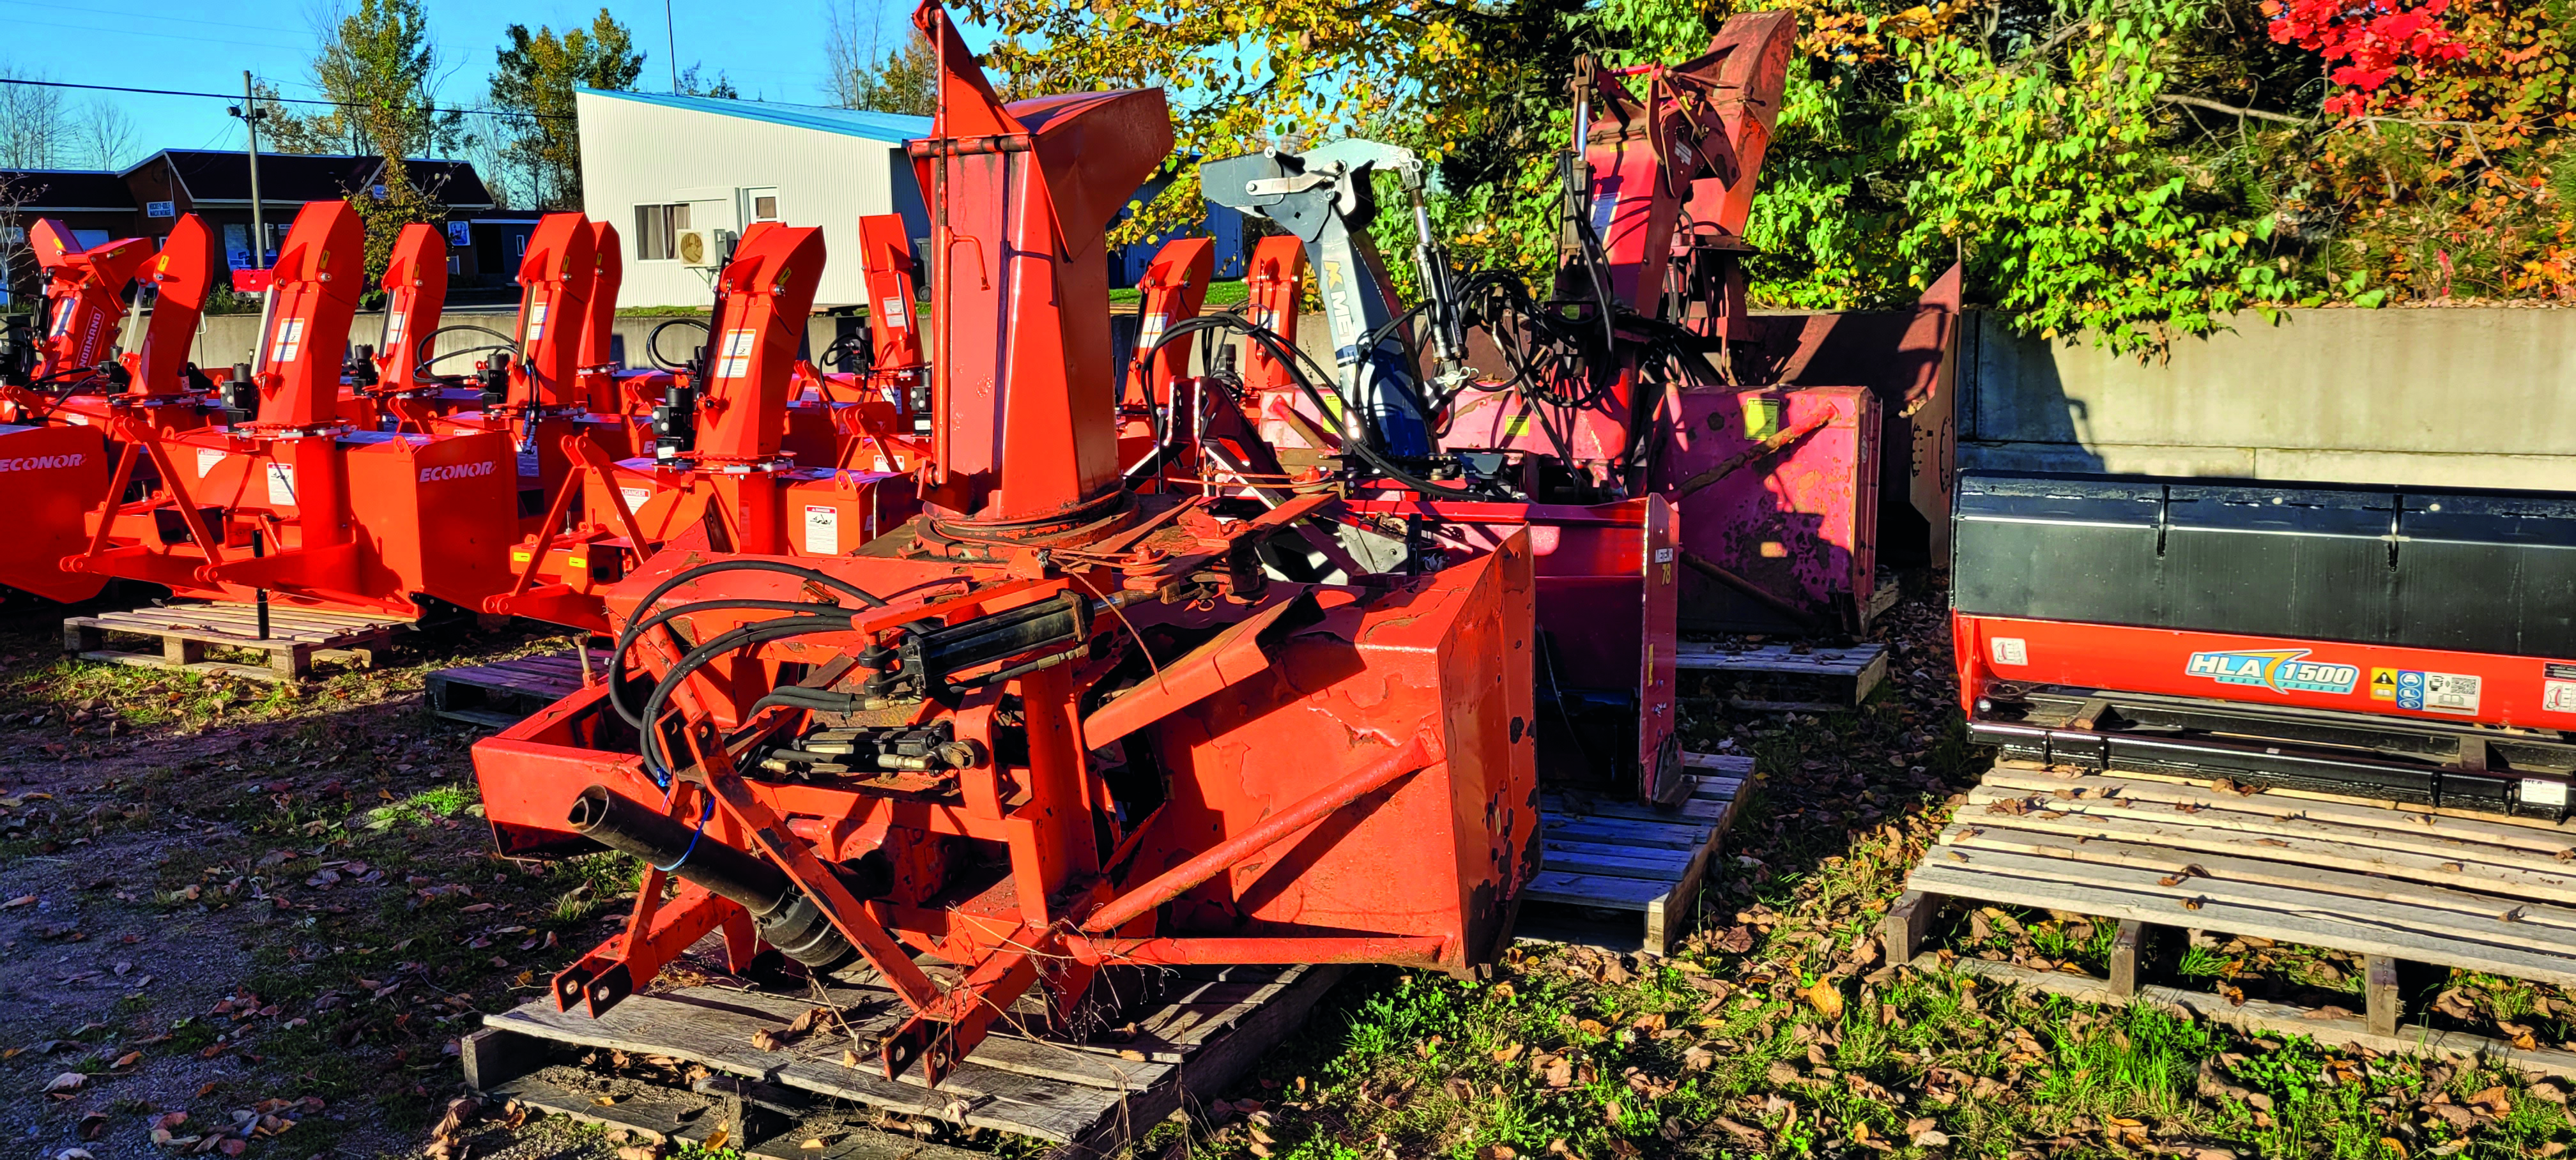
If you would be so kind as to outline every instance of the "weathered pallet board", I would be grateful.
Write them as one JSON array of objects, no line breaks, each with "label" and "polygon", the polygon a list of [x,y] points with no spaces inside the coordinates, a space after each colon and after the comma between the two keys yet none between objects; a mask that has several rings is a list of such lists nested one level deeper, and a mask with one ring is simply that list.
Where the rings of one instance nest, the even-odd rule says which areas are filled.
[{"label": "weathered pallet board", "polygon": [[[1752,773],[1752,758],[1732,755],[1684,754],[1695,781],[1691,793],[1674,807],[1657,807],[1568,790],[1542,794],[1542,868],[1522,894],[1525,901],[1641,915],[1642,927],[1638,945],[1657,954],[1668,954],[1693,908],[1709,863],[1731,823]],[[1560,935],[1559,941],[1591,941],[1583,931],[1547,932],[1540,936]],[[1547,928],[1535,922],[1524,930]]]},{"label": "weathered pallet board", "polygon": [[1204,967],[1183,971],[1169,995],[1135,1020],[1135,1035],[1102,1042],[1083,1042],[1000,1026],[934,1090],[914,1075],[890,1082],[874,1069],[874,1044],[898,1019],[901,1003],[889,990],[845,980],[823,991],[823,1000],[841,1012],[838,1021],[774,1052],[755,1047],[754,1033],[781,1028],[818,1003],[814,996],[692,986],[630,997],[597,1019],[557,1011],[543,1000],[490,1016],[465,1046],[468,1083],[494,1092],[570,1050],[597,1048],[670,1057],[703,1065],[720,1077],[700,1085],[763,1085],[784,1095],[772,1105],[792,1108],[794,1100],[838,1101],[1045,1140],[1066,1160],[1108,1155],[1192,1097],[1205,1097],[1227,1084],[1303,1019],[1344,967]]},{"label": "weathered pallet board", "polygon": [[[571,1065],[556,1064],[482,1089],[485,1096],[612,1129],[623,1129],[650,1141],[707,1145],[719,1130],[725,1134],[722,1146],[761,1160],[972,1160],[989,1155],[876,1128],[867,1113],[827,1107],[776,1088],[759,1089],[748,1100],[721,1083],[704,1083],[696,1090],[608,1079]],[[808,1140],[821,1142],[821,1148],[804,1147]]]},{"label": "weathered pallet board", "polygon": [[[442,718],[499,729],[517,724],[527,716],[581,689],[585,683],[582,656],[571,651],[436,671],[425,678],[425,695],[432,712]],[[608,654],[605,650],[588,650],[590,681],[605,679]]]},{"label": "weathered pallet board", "polygon": [[[2240,1003],[2212,993],[2155,985],[2139,986],[2132,993],[2120,994],[2109,981],[1974,959],[1959,959],[1947,969],[2094,1004],[2118,1006],[2142,1003],[2254,1033],[2309,1037],[2328,1047],[2359,1048],[2391,1055],[2425,1054],[2465,1061],[2481,1059],[2503,1061],[2527,1072],[2576,1079],[2576,1053],[2549,1049],[2523,1050],[2496,1038],[2425,1028],[2403,1028],[2392,1034],[2373,1030],[2365,1021],[2301,1006],[2248,998]],[[1944,969],[1939,957],[1927,954],[1912,961],[1915,968],[1929,972]]]},{"label": "weathered pallet board", "polygon": [[[371,668],[379,651],[390,647],[394,633],[411,622],[386,616],[324,611],[279,605],[270,608],[268,636],[259,635],[257,606],[243,603],[188,603],[65,618],[64,651],[88,659],[121,664],[223,674],[268,681],[293,681],[308,678],[315,660],[331,660]],[[206,660],[208,646],[267,652],[270,663],[260,666]],[[140,652],[109,648],[109,634],[147,637],[159,642],[160,652]]]},{"label": "weathered pallet board", "polygon": [[1884,644],[1867,642],[1843,649],[1774,643],[1745,647],[1685,639],[1676,644],[1676,663],[1678,670],[1803,678],[1826,691],[1817,699],[1792,701],[1729,698],[1732,707],[1762,711],[1798,711],[1829,712],[1860,705],[1886,677],[1889,652]]},{"label": "weathered pallet board", "polygon": [[[2358,1034],[2388,1039],[2403,1021],[2395,964],[2413,962],[2576,986],[2576,824],[2415,808],[2323,793],[2271,791],[2170,776],[2064,771],[2008,762],[1987,774],[1915,869],[1881,929],[1890,962],[1913,962],[1935,914],[1950,900],[2019,906],[2084,915],[2121,924],[2109,980],[2046,981],[2052,989],[2096,987],[2120,1002],[2134,995],[2198,1009],[2223,1000],[2137,984],[2136,948],[2160,928],[2218,931],[2357,954],[2365,960],[2365,1020]],[[1961,968],[2020,979],[1990,962],[1959,960]],[[2302,1033],[2318,1033],[2322,1020],[2312,1012],[2294,1016]],[[2473,1036],[2450,1036],[2483,1052],[2502,1046]]]},{"label": "weathered pallet board", "polygon": [[1882,570],[1876,576],[1871,595],[1866,605],[1861,611],[1861,624],[1866,627],[1901,601],[1904,595],[1902,578],[1896,573]]}]

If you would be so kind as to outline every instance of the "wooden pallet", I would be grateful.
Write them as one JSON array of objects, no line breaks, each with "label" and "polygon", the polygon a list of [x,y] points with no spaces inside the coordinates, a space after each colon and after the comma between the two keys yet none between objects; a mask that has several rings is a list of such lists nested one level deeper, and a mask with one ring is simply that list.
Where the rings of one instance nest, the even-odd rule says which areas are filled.
[{"label": "wooden pallet", "polygon": [[1865,628],[1879,617],[1899,603],[1903,597],[1903,577],[1895,572],[1883,569],[1877,573],[1869,602],[1860,611],[1861,624]]},{"label": "wooden pallet", "polygon": [[[1112,1154],[1190,1100],[1211,1098],[1296,1027],[1346,967],[1238,967],[1182,968],[1167,998],[1136,1019],[1134,1036],[1108,1035],[1093,1043],[1001,1025],[935,1090],[920,1084],[917,1071],[896,1082],[874,1070],[875,1043],[896,1024],[902,1002],[883,987],[839,981],[825,993],[847,1022],[771,1052],[753,1046],[754,1032],[780,1029],[817,1004],[811,996],[711,986],[688,987],[631,996],[597,1019],[558,1011],[545,999],[485,1017],[486,1026],[465,1039],[462,1052],[468,1085],[484,1093],[664,1137],[701,1140],[723,1120],[684,1112],[710,1098],[745,1128],[728,1129],[735,1148],[795,1150],[818,1130],[814,1117],[846,1114],[849,1105],[1047,1140],[1060,1160],[1087,1160]],[[604,1049],[702,1064],[714,1074],[690,1091],[662,1088],[604,1105],[588,1092],[601,1083],[622,1082],[568,1065],[584,1049]],[[759,1126],[753,1108],[787,1120],[787,1126]],[[854,1068],[840,1062],[852,1050],[866,1062]]]},{"label": "wooden pallet", "polygon": [[[584,687],[583,660],[572,651],[431,672],[425,679],[426,701],[434,713],[442,718],[503,730]],[[608,654],[605,650],[589,650],[589,671],[594,681],[606,678]]]},{"label": "wooden pallet", "polygon": [[[147,667],[161,667],[279,682],[307,679],[315,660],[334,660],[360,667],[372,667],[378,652],[390,647],[394,633],[412,622],[380,615],[325,611],[279,605],[270,608],[268,638],[259,637],[257,606],[247,603],[211,602],[179,604],[65,618],[63,650],[87,659]],[[206,660],[208,646],[267,652],[270,661],[264,666]],[[160,641],[158,653],[113,650],[106,641],[110,634],[141,636]]]},{"label": "wooden pallet", "polygon": [[1730,707],[1760,711],[1832,712],[1860,705],[1886,677],[1888,651],[1883,643],[1863,643],[1846,649],[1772,643],[1746,647],[1712,642],[1683,640],[1677,644],[1676,665],[1681,672],[1721,672],[1756,677],[1782,677],[1819,690],[1816,699],[1802,700],[1727,698]]},{"label": "wooden pallet", "polygon": [[[1542,869],[1522,894],[1522,901],[1554,904],[1587,912],[1622,912],[1642,915],[1643,927],[1637,948],[1667,955],[1686,927],[1707,869],[1734,817],[1752,774],[1753,758],[1728,755],[1684,754],[1695,785],[1679,805],[1667,808],[1607,799],[1576,791],[1542,792]],[[1523,911],[1520,934],[1549,940],[1610,944],[1628,950],[1626,925],[1550,923],[1546,915]]]},{"label": "wooden pallet", "polygon": [[[2051,981],[2052,988],[2111,1003],[2141,997],[2198,1009],[2214,1003],[2251,1018],[2280,1012],[2243,1010],[2210,996],[2139,987],[2139,960],[2149,946],[2174,931],[2215,931],[2352,953],[2365,959],[2364,1018],[2349,1029],[2312,1012],[2297,1018],[2301,1032],[2384,1049],[2435,1041],[2402,1028],[2399,964],[2416,962],[2576,987],[2576,825],[2303,791],[2250,789],[2166,775],[2059,771],[2006,761],[1987,774],[1912,874],[1881,930],[1890,962],[1913,962],[1937,913],[1952,899],[2069,912],[2119,924],[2109,980]],[[2510,1046],[2473,1036],[2447,1035],[2444,1048],[2498,1054]],[[1968,967],[1996,975],[1996,963]]]}]

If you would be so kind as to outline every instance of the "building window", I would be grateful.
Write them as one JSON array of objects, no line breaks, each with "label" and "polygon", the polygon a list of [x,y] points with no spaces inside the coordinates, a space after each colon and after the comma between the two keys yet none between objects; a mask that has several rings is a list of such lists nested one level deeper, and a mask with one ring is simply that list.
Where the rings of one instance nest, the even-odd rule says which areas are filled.
[{"label": "building window", "polygon": [[524,260],[529,238],[528,234],[513,234],[513,260]]},{"label": "building window", "polygon": [[778,191],[774,188],[763,188],[748,191],[751,210],[750,221],[781,221],[778,210]]},{"label": "building window", "polygon": [[689,204],[685,203],[643,205],[635,206],[637,259],[649,261],[675,259],[677,232],[690,228]]}]

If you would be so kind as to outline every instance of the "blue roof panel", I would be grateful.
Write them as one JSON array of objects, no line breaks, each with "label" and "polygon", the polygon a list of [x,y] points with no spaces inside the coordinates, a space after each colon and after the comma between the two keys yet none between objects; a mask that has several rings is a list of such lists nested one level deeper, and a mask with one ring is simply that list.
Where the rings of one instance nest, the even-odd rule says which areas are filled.
[{"label": "blue roof panel", "polygon": [[895,143],[927,136],[931,130],[932,118],[862,110],[721,98],[579,88],[580,93],[650,104],[669,108],[763,121],[823,132]]}]

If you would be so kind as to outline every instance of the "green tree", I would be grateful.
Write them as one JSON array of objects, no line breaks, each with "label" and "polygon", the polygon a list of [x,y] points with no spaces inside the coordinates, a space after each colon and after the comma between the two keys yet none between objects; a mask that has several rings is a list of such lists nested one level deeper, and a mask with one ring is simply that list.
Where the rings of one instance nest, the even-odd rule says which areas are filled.
[{"label": "green tree", "polygon": [[336,106],[316,115],[292,116],[272,107],[263,129],[263,144],[288,152],[348,153],[382,158],[368,187],[345,191],[366,224],[369,284],[386,266],[392,246],[404,225],[438,220],[446,211],[436,191],[415,183],[407,160],[470,145],[461,111],[441,109],[431,93],[439,67],[421,0],[361,0],[357,8],[323,17],[321,47],[310,66],[315,85]]},{"label": "green tree", "polygon": [[910,28],[900,50],[881,50],[877,26],[870,20],[864,28],[856,13],[833,10],[827,34],[826,51],[834,102],[843,108],[925,116],[936,111],[936,61],[927,39]]},{"label": "green tree", "polygon": [[722,70],[717,71],[711,80],[702,76],[702,64],[694,63],[681,71],[677,79],[679,93],[683,95],[712,97],[723,99],[739,99],[741,94]]},{"label": "green tree", "polygon": [[963,0],[965,14],[1000,31],[987,59],[1012,96],[1162,85],[1175,120],[1174,178],[1153,201],[1116,227],[1122,243],[1168,232],[1201,216],[1201,198],[1193,159],[1232,156],[1287,138],[1373,137],[1405,145],[1447,169],[1453,158],[1478,157],[1487,169],[1517,148],[1540,148],[1525,122],[1532,98],[1545,89],[1548,62],[1561,57],[1577,0],[1515,0],[1473,5],[1431,0]]},{"label": "green tree", "polygon": [[489,82],[493,104],[516,117],[516,135],[508,151],[514,160],[534,171],[536,188],[530,201],[538,208],[579,204],[581,191],[579,146],[574,95],[575,89],[631,90],[642,69],[644,54],[634,49],[629,30],[602,8],[587,29],[575,28],[559,33],[544,25],[532,34],[525,25],[509,25]]}]

